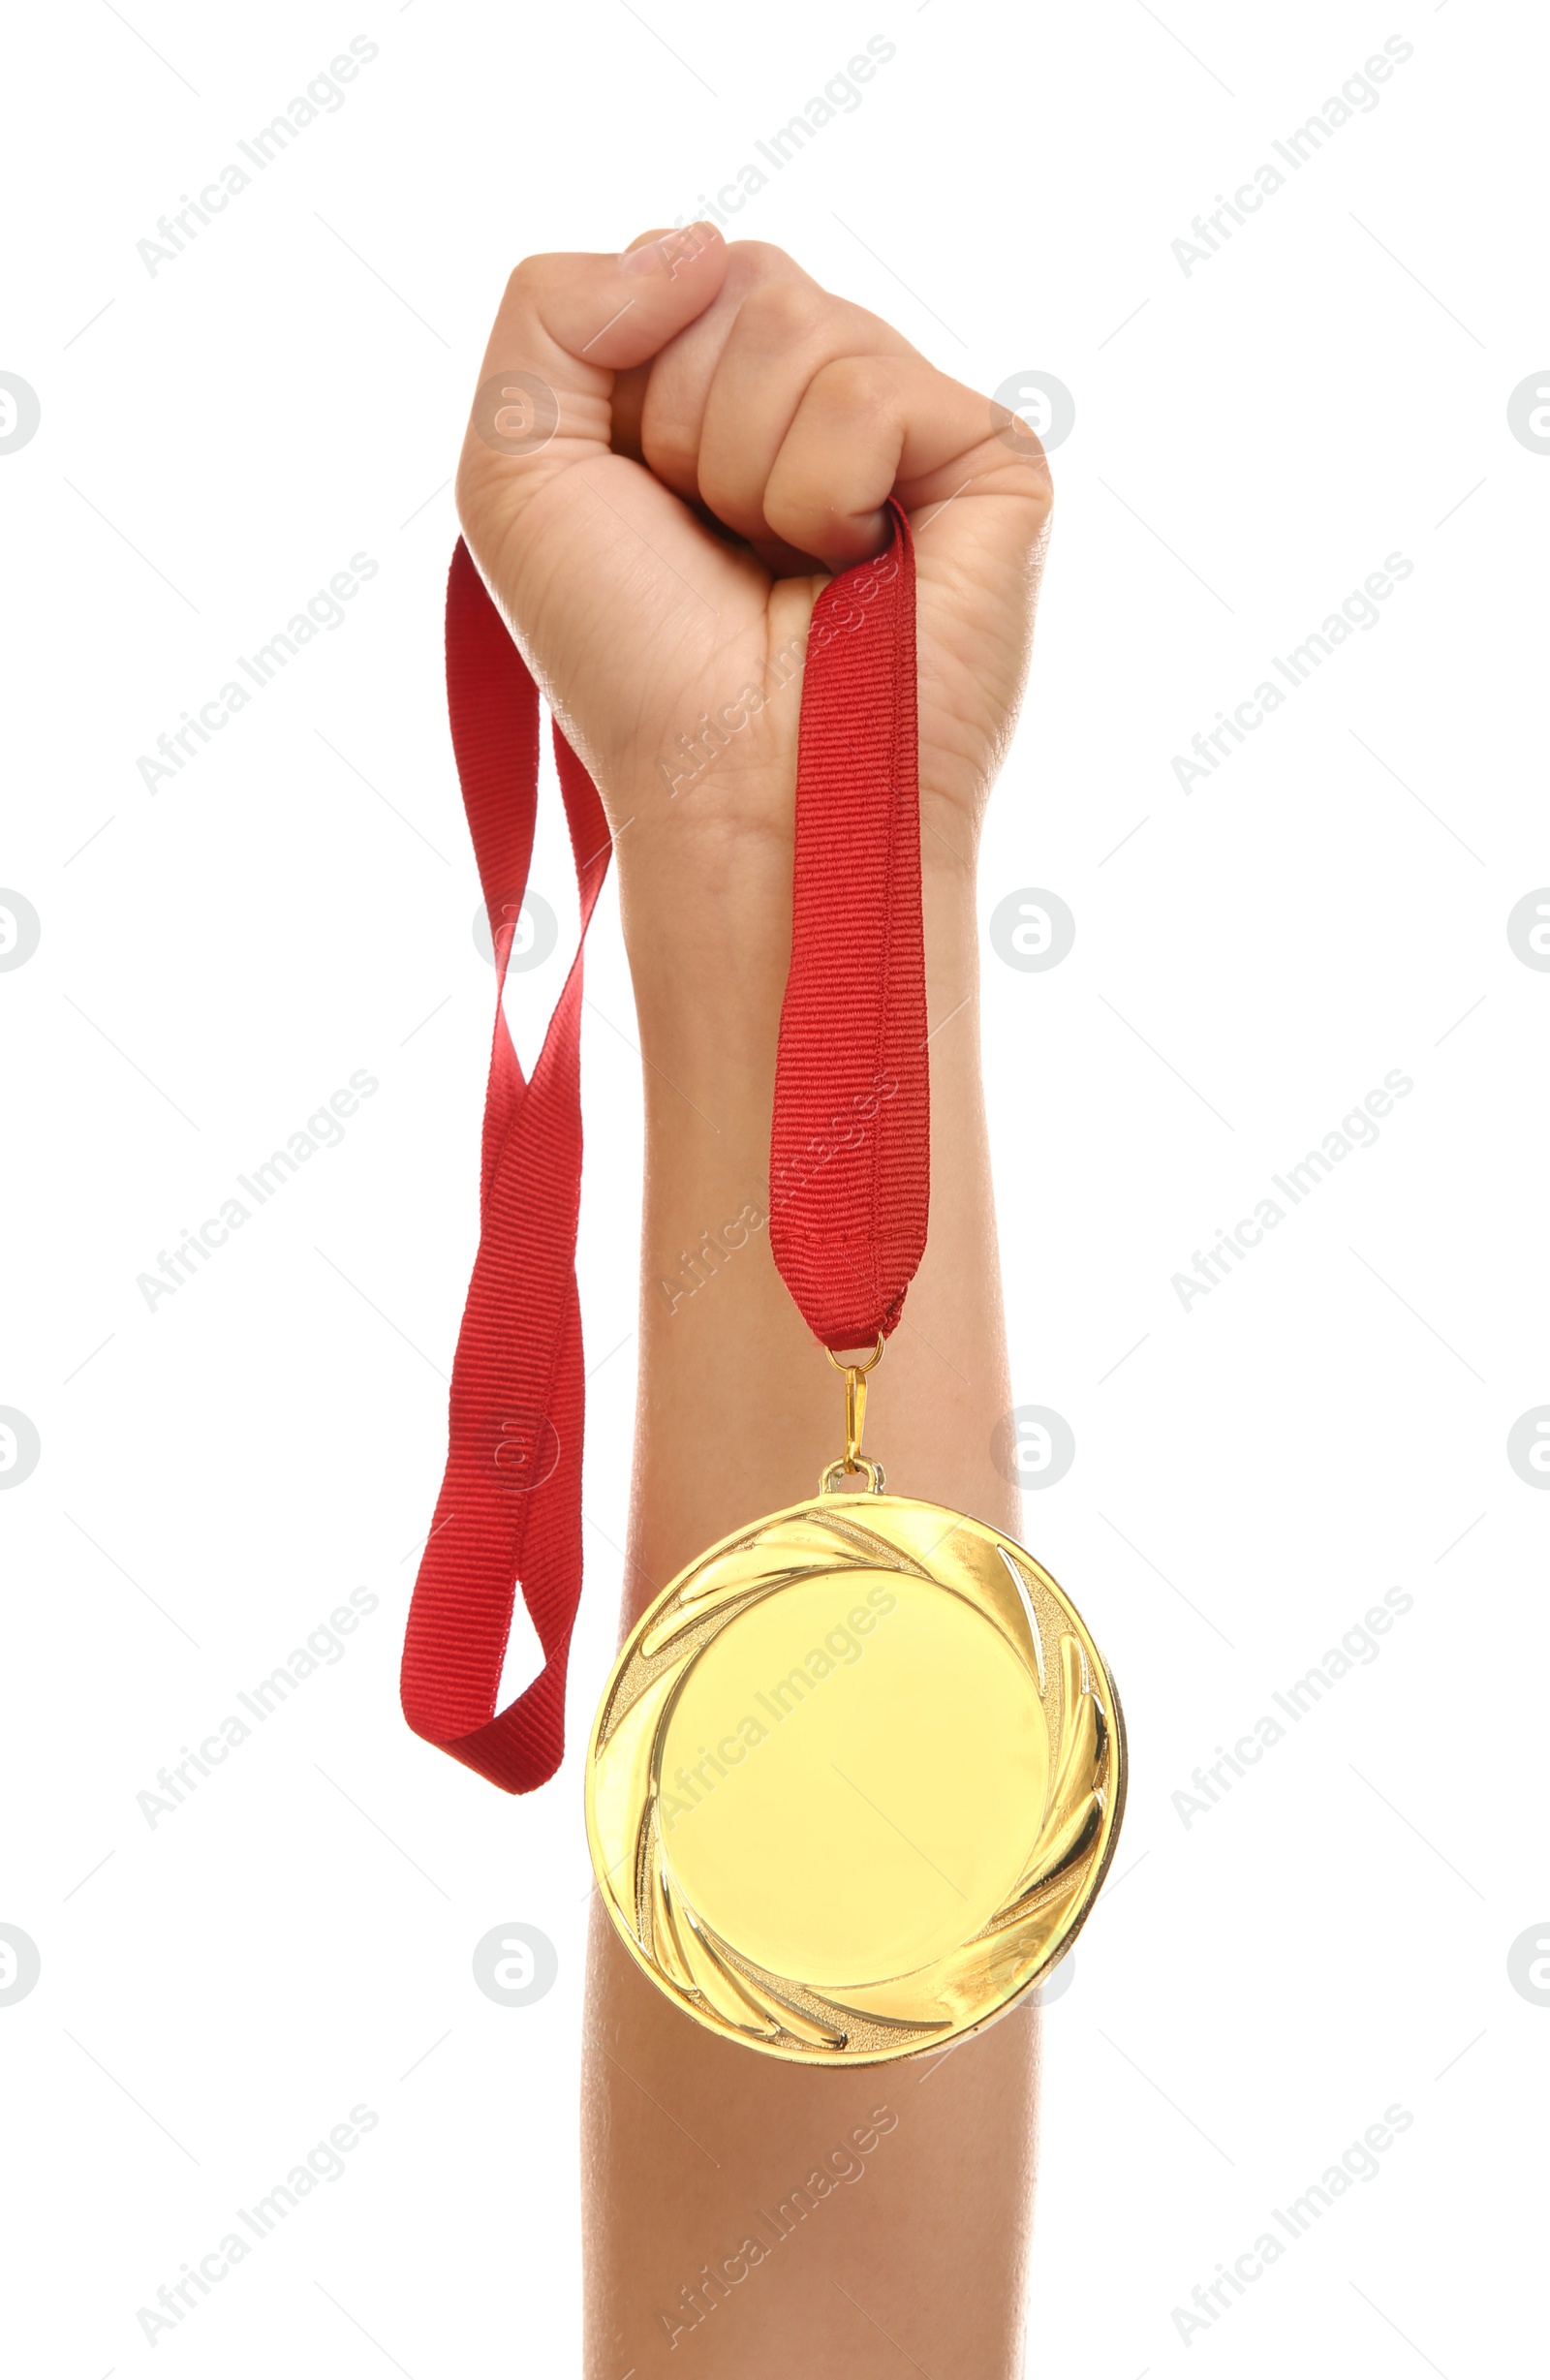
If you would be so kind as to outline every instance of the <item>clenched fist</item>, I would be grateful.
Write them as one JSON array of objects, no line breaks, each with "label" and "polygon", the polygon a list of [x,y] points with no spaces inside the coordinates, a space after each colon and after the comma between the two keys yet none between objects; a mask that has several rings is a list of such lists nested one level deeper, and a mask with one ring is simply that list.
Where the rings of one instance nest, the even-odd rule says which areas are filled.
[{"label": "clenched fist", "polygon": [[527,259],[512,274],[490,337],[457,480],[466,541],[568,737],[596,779],[619,844],[626,929],[638,969],[641,924],[694,860],[697,883],[756,884],[766,857],[788,870],[803,648],[809,613],[827,576],[882,548],[890,493],[908,511],[916,541],[921,797],[925,862],[972,863],[978,815],[1009,738],[1024,679],[1051,491],[1042,450],[1020,421],[937,370],[878,317],[822,289],[781,250],[756,241],[727,245],[709,225],[645,235],[621,257],[563,253]]}]

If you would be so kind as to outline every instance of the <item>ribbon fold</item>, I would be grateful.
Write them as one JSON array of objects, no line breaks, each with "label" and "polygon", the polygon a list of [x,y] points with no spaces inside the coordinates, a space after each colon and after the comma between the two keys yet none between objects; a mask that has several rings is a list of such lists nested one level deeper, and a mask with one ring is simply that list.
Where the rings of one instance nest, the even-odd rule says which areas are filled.
[{"label": "ribbon fold", "polygon": [[[610,858],[610,833],[595,785],[555,726],[553,741],[579,890],[581,938],[530,1079],[522,1075],[501,1001],[531,863],[539,777],[539,691],[461,541],[450,570],[446,634],[450,722],[464,803],[495,946],[497,1001],[482,1132],[480,1241],[452,1368],[447,1468],[411,1603],[401,1671],[401,1704],[411,1728],[508,1792],[524,1793],[547,1781],[562,1762],[568,1656],[582,1580],[581,1510],[584,1373],[575,1254],[582,1158],[579,1053],[583,942]],[[781,1017],[771,1140],[770,1246],[794,1301],[818,1338],[834,1349],[858,1347],[893,1330],[925,1245],[929,1193],[929,1090],[919,850],[914,557],[908,519],[890,501],[891,539],[882,555],[838,575],[818,599],[810,624],[798,741],[791,963]],[[518,1590],[545,1654],[543,1671],[502,1712],[495,1705]]]}]

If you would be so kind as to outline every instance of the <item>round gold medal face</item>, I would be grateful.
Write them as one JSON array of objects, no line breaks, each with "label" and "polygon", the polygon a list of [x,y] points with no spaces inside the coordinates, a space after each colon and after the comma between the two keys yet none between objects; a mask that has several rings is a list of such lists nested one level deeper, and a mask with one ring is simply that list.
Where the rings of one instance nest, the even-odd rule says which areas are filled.
[{"label": "round gold medal face", "polygon": [[942,2046],[994,2020],[1038,1981],[1081,1927],[1110,1860],[1124,1804],[1124,1729],[1111,1680],[1084,1624],[1054,1580],[1015,1542],[967,1516],[887,1494],[828,1495],[763,1519],[703,1554],[658,1597],[627,1639],[600,1706],[587,1762],[586,1818],[593,1860],[608,1913],[636,1961],[674,2001],[714,2030],[780,2057],[815,2064],[868,2064]]}]

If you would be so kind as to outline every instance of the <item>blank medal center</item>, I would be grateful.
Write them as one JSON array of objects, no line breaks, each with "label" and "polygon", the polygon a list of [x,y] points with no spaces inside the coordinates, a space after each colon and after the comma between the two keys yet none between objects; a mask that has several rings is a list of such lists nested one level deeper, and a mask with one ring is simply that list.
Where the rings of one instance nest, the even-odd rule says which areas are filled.
[{"label": "blank medal center", "polygon": [[689,1670],[661,1741],[660,1811],[667,1862],[689,1905],[733,1948],[772,1973],[830,1989],[873,1983],[912,1972],[963,1945],[986,1924],[1016,1884],[1041,1818],[1049,1751],[1041,1705],[1024,1667],[994,1625],[952,1591],[895,1573],[857,1569],[788,1586],[728,1623]]}]

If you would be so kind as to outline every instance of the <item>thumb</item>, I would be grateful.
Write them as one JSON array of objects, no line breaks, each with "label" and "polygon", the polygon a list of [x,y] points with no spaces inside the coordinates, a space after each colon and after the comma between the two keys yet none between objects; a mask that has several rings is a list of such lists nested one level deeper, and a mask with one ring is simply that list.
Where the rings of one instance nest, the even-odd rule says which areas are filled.
[{"label": "thumb", "polygon": [[622,255],[552,254],[527,258],[512,271],[488,340],[459,472],[459,505],[479,517],[493,509],[503,530],[511,527],[540,488],[576,464],[610,452],[614,374],[646,362],[708,306],[720,291],[728,264],[726,244],[709,223],[649,235]]}]

